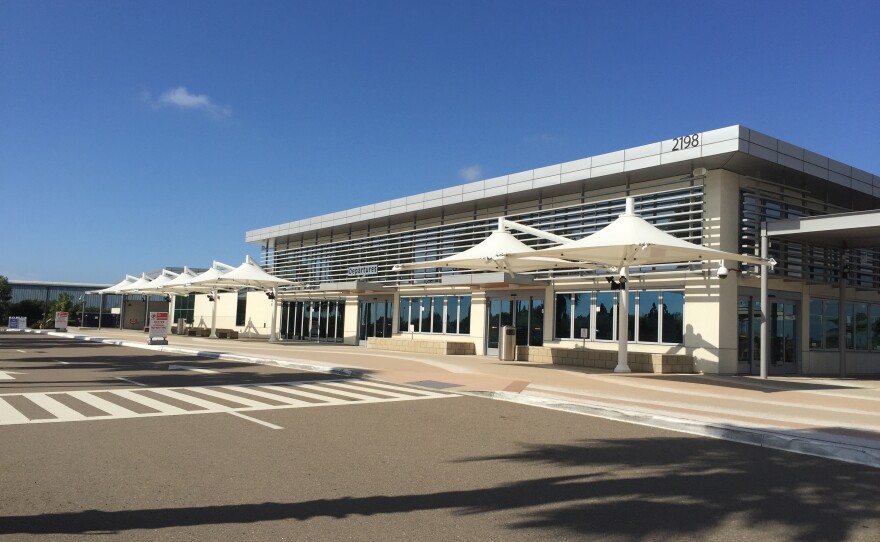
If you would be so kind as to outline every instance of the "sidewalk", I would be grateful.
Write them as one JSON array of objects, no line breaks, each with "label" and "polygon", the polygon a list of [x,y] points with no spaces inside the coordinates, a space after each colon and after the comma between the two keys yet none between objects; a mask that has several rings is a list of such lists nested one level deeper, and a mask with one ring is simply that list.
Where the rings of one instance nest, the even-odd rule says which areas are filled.
[{"label": "sidewalk", "polygon": [[170,336],[168,346],[148,346],[146,334],[135,331],[72,329],[67,333],[38,332],[87,340],[99,340],[127,346],[352,375],[488,397],[592,415],[879,467],[880,455],[880,380],[774,377],[765,380],[748,376],[617,374],[605,370],[556,366],[542,363],[504,362],[486,356],[442,356],[405,354],[338,345],[241,339],[231,340]]}]

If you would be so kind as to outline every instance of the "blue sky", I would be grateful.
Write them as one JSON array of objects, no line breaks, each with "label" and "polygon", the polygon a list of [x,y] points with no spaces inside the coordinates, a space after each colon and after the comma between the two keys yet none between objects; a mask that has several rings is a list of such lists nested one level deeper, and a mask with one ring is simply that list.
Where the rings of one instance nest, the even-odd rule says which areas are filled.
[{"label": "blue sky", "polygon": [[208,266],[213,258],[235,266],[260,249],[243,241],[248,230],[671,138],[680,134],[742,124],[880,175],[880,2],[750,2],[358,1],[152,1],[147,2],[2,0],[0,8],[0,202],[5,230],[0,238],[0,274],[16,279],[115,283],[124,276],[169,265]]}]

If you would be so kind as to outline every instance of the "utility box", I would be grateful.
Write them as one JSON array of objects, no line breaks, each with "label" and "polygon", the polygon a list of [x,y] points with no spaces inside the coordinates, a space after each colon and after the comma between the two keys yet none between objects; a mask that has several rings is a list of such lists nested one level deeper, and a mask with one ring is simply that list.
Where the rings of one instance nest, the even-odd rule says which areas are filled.
[{"label": "utility box", "polygon": [[499,342],[499,360],[506,361],[515,361],[516,357],[516,328],[513,326],[502,326],[501,330],[501,334]]}]

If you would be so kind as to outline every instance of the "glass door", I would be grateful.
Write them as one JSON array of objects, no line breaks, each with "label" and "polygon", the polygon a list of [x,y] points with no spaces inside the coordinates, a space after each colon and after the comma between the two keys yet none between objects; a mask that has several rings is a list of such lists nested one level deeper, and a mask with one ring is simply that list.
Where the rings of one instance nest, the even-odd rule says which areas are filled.
[{"label": "glass door", "polygon": [[501,327],[511,325],[516,326],[517,345],[524,346],[539,346],[543,344],[543,331],[544,303],[543,298],[530,296],[512,297],[507,298],[493,299],[488,300],[488,314],[486,331],[487,341],[487,355],[497,357]]},{"label": "glass door", "polygon": [[390,301],[361,301],[359,304],[359,321],[358,337],[360,345],[366,345],[367,340],[372,337],[385,338],[391,337],[392,333],[393,303]]},{"label": "glass door", "polygon": [[[798,352],[798,326],[799,302],[792,300],[778,300],[771,301],[768,313],[770,347],[768,369],[770,375],[793,374],[797,372]],[[760,300],[755,296],[746,296],[739,297],[737,316],[738,360],[743,363],[749,363],[752,374],[760,374],[760,362],[761,352],[760,333],[761,313]]]}]

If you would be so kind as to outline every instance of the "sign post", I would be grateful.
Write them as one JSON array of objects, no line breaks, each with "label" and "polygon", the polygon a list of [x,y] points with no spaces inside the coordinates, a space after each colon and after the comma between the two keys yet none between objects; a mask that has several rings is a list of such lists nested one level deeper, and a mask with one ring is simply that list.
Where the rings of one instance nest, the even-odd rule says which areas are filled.
[{"label": "sign post", "polygon": [[55,322],[54,326],[57,331],[67,331],[68,323],[68,312],[55,312]]},{"label": "sign post", "polygon": [[168,312],[149,312],[149,337],[148,344],[158,344],[167,345],[168,327]]}]

